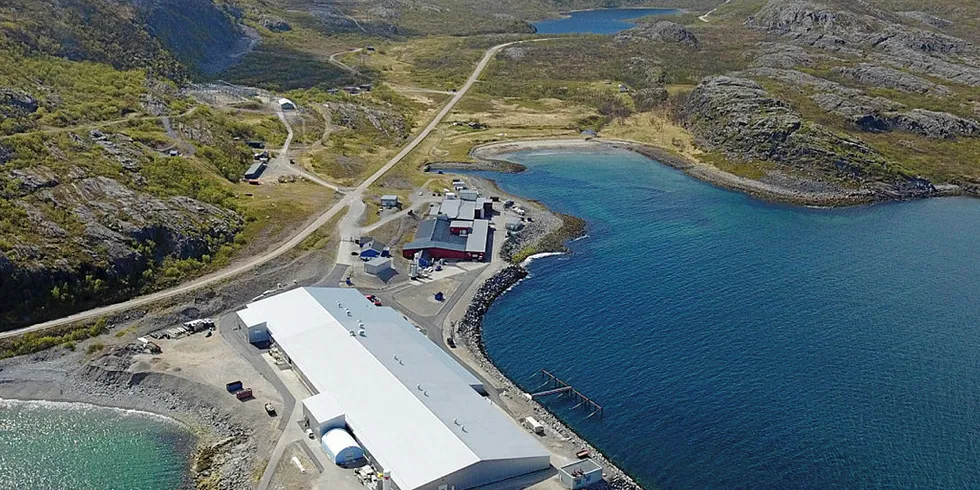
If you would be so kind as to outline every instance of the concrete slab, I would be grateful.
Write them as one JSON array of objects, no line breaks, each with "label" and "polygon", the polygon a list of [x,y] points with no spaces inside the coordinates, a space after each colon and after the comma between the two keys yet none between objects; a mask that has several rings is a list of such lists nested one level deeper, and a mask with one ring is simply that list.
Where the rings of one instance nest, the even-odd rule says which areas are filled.
[{"label": "concrete slab", "polygon": [[443,292],[447,300],[456,293],[460,284],[460,280],[448,277],[438,280],[431,280],[403,290],[395,294],[395,300],[403,307],[418,315],[427,317],[437,315],[445,305],[446,301],[436,301],[433,296],[438,292]]}]

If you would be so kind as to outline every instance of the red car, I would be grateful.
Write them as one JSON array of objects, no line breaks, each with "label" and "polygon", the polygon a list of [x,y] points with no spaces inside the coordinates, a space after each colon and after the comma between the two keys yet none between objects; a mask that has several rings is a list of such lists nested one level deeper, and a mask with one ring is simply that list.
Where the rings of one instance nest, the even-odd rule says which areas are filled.
[{"label": "red car", "polygon": [[365,295],[365,298],[376,306],[382,306],[382,304],[378,298],[376,296],[372,295]]}]

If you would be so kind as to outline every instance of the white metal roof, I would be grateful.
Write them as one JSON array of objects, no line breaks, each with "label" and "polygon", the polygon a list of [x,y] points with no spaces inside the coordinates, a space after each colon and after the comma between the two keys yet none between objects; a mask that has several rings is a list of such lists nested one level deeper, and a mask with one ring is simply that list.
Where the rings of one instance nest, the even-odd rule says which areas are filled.
[{"label": "white metal roof", "polygon": [[328,288],[299,288],[252,303],[239,314],[246,323],[265,320],[274,339],[318,392],[330,394],[341,406],[353,434],[384,469],[389,470],[397,486],[403,490],[414,489],[463,469],[480,461],[547,457],[548,453],[507,415],[471,388],[475,378],[392,309],[373,305],[354,289]]},{"label": "white metal roof", "polygon": [[321,437],[321,442],[330,449],[333,454],[338,454],[345,449],[352,447],[360,447],[353,438],[345,429],[336,428],[328,431]]},{"label": "white metal roof", "polygon": [[343,417],[345,416],[343,409],[337,401],[327,393],[321,393],[314,395],[303,400],[302,403],[313,417],[316,421],[325,421]]}]

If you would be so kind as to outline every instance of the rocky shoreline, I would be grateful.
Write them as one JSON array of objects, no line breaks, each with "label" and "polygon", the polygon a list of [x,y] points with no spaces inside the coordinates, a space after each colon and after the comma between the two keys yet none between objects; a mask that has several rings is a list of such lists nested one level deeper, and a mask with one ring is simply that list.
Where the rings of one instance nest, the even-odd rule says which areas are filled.
[{"label": "rocky shoreline", "polygon": [[187,470],[192,488],[203,489],[232,490],[251,487],[250,474],[257,448],[251,429],[213,401],[214,395],[205,387],[179,377],[158,373],[126,371],[132,355],[124,346],[79,366],[79,353],[63,355],[48,351],[27,362],[17,359],[0,362],[0,399],[74,402],[146,412],[162,416],[180,423],[196,437],[195,452],[189,456]]},{"label": "rocky shoreline", "polygon": [[680,170],[694,178],[725,189],[745,193],[767,202],[814,207],[844,207],[870,204],[880,202],[966,195],[977,196],[976,189],[953,184],[937,184],[926,191],[911,188],[904,191],[883,184],[880,189],[845,189],[822,182],[806,180],[779,172],[773,172],[761,181],[739,176],[675,153],[669,150],[634,141],[589,139],[545,139],[541,140],[520,140],[490,143],[474,147],[469,154],[476,162],[468,164],[456,163],[454,168],[463,168],[471,170],[499,170],[502,155],[523,150],[568,149],[580,148],[584,150],[620,149],[636,152],[670,167]]},{"label": "rocky shoreline", "polygon": [[[464,346],[474,357],[481,368],[503,386],[504,391],[511,393],[523,393],[522,389],[506,376],[489,360],[482,337],[482,318],[495,299],[528,276],[528,272],[522,265],[511,265],[501,270],[487,280],[474,295],[462,320],[455,325],[456,338],[461,339]],[[640,490],[644,488],[625,472],[608,459],[599,451],[551,413],[542,405],[536,401],[528,401],[537,418],[557,432],[560,436],[569,440],[577,447],[588,450],[592,459],[602,466],[605,474],[605,487],[617,490]]]}]

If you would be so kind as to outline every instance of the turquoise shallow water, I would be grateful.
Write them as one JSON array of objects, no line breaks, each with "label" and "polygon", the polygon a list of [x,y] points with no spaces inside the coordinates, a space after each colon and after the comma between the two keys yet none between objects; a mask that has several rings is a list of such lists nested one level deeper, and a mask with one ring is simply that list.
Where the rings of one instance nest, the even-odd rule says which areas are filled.
[{"label": "turquoise shallow water", "polygon": [[541,385],[532,374],[545,367],[606,407],[603,420],[587,420],[566,401],[550,400],[550,407],[647,486],[674,489],[980,488],[980,259],[980,199],[950,198],[832,210],[772,205],[714,187],[630,152],[579,153],[538,151],[517,153],[509,158],[529,166],[525,174],[489,174],[505,191],[540,200],[554,209],[586,218],[589,237],[571,244],[574,254],[537,260],[530,265],[531,276],[492,305],[484,323],[487,350],[494,362],[528,391]]},{"label": "turquoise shallow water", "polygon": [[602,9],[572,12],[560,19],[550,20],[533,23],[539,34],[568,34],[577,33],[600,34],[613,34],[635,26],[628,20],[651,15],[670,15],[680,13],[674,9],[662,9],[652,8],[650,9]]},{"label": "turquoise shallow water", "polygon": [[61,489],[84,490],[136,489],[143,490],[169,490],[192,487],[187,470],[195,439],[190,432],[171,420],[151,414],[75,403],[31,402],[0,400],[0,488],[7,490],[50,490]]}]

